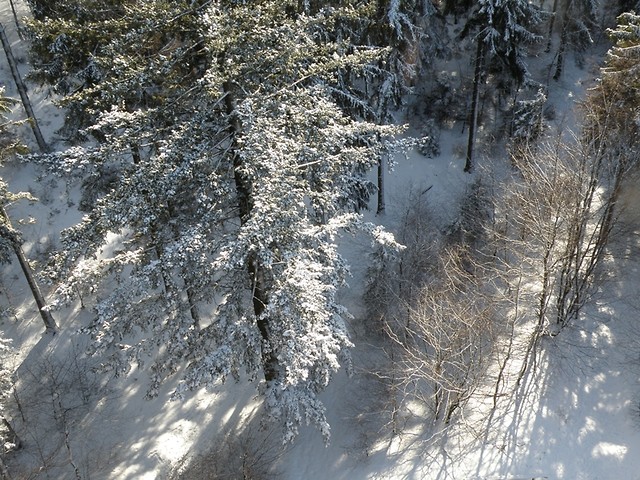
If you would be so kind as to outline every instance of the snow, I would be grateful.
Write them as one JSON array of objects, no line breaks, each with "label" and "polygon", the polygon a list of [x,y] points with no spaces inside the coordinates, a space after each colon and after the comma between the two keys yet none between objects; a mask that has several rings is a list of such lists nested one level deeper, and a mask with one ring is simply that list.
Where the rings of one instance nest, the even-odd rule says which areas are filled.
[{"label": "snow", "polygon": [[[352,262],[351,288],[338,294],[355,316],[351,323],[355,375],[340,372],[321,396],[333,434],[327,447],[317,429],[304,426],[294,444],[276,456],[276,469],[280,478],[293,480],[356,479],[568,479],[640,479],[640,387],[638,383],[640,330],[637,317],[640,306],[638,275],[640,268],[640,214],[637,208],[639,191],[632,180],[624,189],[622,227],[611,248],[613,254],[607,266],[608,277],[579,321],[553,338],[547,338],[536,368],[523,380],[517,401],[501,400],[492,416],[484,417],[489,399],[475,398],[455,424],[437,431],[430,430],[417,416],[403,418],[405,429],[396,436],[389,436],[383,409],[391,397],[367,371],[380,360],[380,350],[367,324],[361,297],[369,247],[358,238],[343,236],[341,250]],[[182,401],[168,401],[175,384],[164,385],[157,398],[145,400],[147,374],[134,369],[124,378],[115,379],[102,387],[89,405],[78,407],[70,418],[72,450],[82,468],[92,468],[91,478],[118,479],[163,479],[188,456],[207,451],[224,434],[242,431],[248,425],[259,423],[260,399],[252,382],[228,383],[192,394]],[[395,229],[407,202],[418,198],[429,204],[437,228],[443,229],[456,219],[459,202],[473,178],[462,172],[464,140],[458,129],[441,132],[441,155],[430,160],[415,153],[399,159],[386,181],[387,203],[383,217],[367,212],[366,219]],[[26,381],[28,371],[50,357],[64,363],[74,351],[76,329],[90,314],[76,306],[55,313],[62,330],[54,337],[42,335],[42,323],[15,264],[2,268],[0,301],[14,309],[15,318],[6,319],[0,328],[19,350],[20,380]],[[32,205],[13,205],[10,213],[29,241],[24,248],[30,259],[46,263],[50,241],[55,245],[58,231],[80,220],[75,192],[49,182],[31,165],[8,165],[2,172],[13,190],[30,190],[42,200]],[[593,66],[580,70],[568,59],[563,79],[549,91],[550,101],[555,105],[557,130],[568,131],[575,125],[574,104],[596,72]],[[64,116],[53,106],[47,92],[30,85],[32,99],[46,139],[55,144],[53,134]],[[41,463],[33,452],[41,447],[32,436],[24,436],[25,452],[9,462],[13,468],[30,468]],[[19,58],[24,58],[24,45],[17,37],[7,0],[0,5],[0,16]],[[52,464],[47,474],[32,473],[31,478],[70,478],[71,469]],[[6,62],[0,61],[0,80],[11,97],[17,97]],[[55,425],[47,411],[52,405],[37,405],[25,398],[25,407]],[[24,76],[29,68],[24,60],[19,67]],[[492,163],[491,156],[484,154],[479,162]],[[14,116],[20,118],[20,105],[15,106]],[[13,0],[25,12],[24,1]],[[22,126],[24,136],[31,139],[29,130]]]}]

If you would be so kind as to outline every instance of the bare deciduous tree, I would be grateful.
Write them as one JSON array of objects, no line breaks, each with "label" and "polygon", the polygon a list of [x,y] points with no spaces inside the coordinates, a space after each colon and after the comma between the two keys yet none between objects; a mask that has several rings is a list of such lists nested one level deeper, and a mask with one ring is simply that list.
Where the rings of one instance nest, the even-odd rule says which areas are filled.
[{"label": "bare deciduous tree", "polygon": [[401,324],[388,323],[388,334],[401,352],[396,366],[399,389],[406,398],[423,400],[432,413],[434,421],[448,423],[456,410],[463,406],[477,388],[484,375],[492,351],[494,331],[493,326],[493,306],[483,294],[482,277],[466,270],[468,253],[458,247],[442,252],[442,278],[424,286],[412,303],[407,305],[408,315],[406,321]]}]

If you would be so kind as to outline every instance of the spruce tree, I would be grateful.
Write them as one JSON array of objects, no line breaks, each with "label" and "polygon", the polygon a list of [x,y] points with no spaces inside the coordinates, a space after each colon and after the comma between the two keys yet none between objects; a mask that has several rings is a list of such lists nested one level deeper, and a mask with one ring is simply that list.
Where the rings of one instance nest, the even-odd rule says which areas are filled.
[{"label": "spruce tree", "polygon": [[[260,2],[159,1],[126,2],[76,2],[83,16],[73,14],[64,19],[46,17],[32,24],[37,67],[33,75],[55,86],[64,97],[70,127],[83,126],[79,136],[93,141],[42,158],[64,175],[97,176],[109,171],[113,180],[81,223],[65,231],[54,277],[62,282],[57,290],[59,302],[73,301],[78,290],[95,295],[96,319],[83,329],[93,337],[92,352],[108,357],[106,364],[122,375],[133,362],[149,363],[152,376],[149,394],[154,396],[165,378],[186,366],[176,396],[245,371],[252,377],[265,377],[268,413],[284,422],[284,440],[292,440],[300,423],[313,423],[328,437],[324,408],[317,396],[341,365],[348,364],[349,337],[344,320],[347,313],[335,297],[349,270],[337,250],[336,239],[341,231],[362,227],[380,241],[394,244],[386,235],[362,223],[355,211],[359,206],[357,193],[371,188],[360,173],[371,168],[388,149],[394,129],[361,120],[338,99],[358,97],[340,82],[347,70],[359,76],[385,53],[378,48],[365,48],[336,33],[339,26],[367,13],[356,1],[333,7],[303,8],[296,2]],[[90,15],[89,3],[101,14]]]},{"label": "spruce tree", "polygon": [[620,14],[617,20],[618,24],[616,28],[606,30],[613,45],[607,53],[599,82],[590,92],[584,104],[586,116],[585,134],[588,140],[596,149],[608,152],[609,156],[617,160],[624,159],[631,162],[637,155],[639,146],[637,139],[639,134],[637,110],[640,105],[639,87],[640,83],[640,16],[632,12]]},{"label": "spruce tree", "polygon": [[479,0],[476,7],[462,33],[463,37],[475,31],[476,41],[476,48],[472,100],[469,125],[468,145],[464,172],[471,172],[474,167],[474,150],[478,116],[480,90],[483,80],[487,63],[491,61],[507,72],[509,77],[513,79],[517,84],[521,84],[529,74],[523,57],[525,47],[541,38],[534,32],[534,28],[541,20],[539,9],[525,0]]},{"label": "spruce tree", "polygon": [[[560,11],[557,2],[554,3],[553,18],[558,17],[560,20],[560,40],[556,54],[555,71],[553,76],[554,80],[558,80],[562,76],[567,51],[571,49],[577,53],[582,54],[587,47],[593,43],[593,33],[598,28],[597,19],[599,8],[599,4],[598,0],[566,0]],[[547,52],[551,47],[554,22],[552,21],[550,26]]]}]

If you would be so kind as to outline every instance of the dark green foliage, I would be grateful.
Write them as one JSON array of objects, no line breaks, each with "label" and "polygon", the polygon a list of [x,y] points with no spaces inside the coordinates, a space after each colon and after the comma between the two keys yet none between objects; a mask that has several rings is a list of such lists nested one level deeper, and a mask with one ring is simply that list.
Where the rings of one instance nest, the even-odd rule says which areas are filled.
[{"label": "dark green foliage", "polygon": [[541,137],[546,127],[543,116],[547,97],[541,89],[533,100],[519,100],[514,107],[513,114],[511,136],[511,141],[517,148],[526,147],[533,143]]},{"label": "dark green foliage", "polygon": [[618,27],[606,31],[614,44],[607,54],[600,82],[590,93],[585,104],[585,110],[587,121],[585,132],[588,141],[599,148],[603,148],[615,155],[621,155],[632,159],[637,153],[640,145],[637,140],[640,134],[637,113],[640,101],[640,17],[632,12],[618,16]]},{"label": "dark green foliage", "polygon": [[540,9],[528,1],[522,0],[479,0],[468,22],[462,32],[463,37],[472,33],[485,44],[490,59],[500,64],[517,83],[521,84],[528,76],[528,70],[524,59],[527,46],[538,41],[542,38],[535,30],[542,18]]}]

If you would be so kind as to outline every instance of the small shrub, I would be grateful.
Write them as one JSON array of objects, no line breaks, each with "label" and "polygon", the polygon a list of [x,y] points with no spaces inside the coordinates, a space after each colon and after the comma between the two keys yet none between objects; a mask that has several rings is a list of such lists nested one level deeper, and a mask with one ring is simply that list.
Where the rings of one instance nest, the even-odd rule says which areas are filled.
[{"label": "small shrub", "polygon": [[440,130],[437,126],[434,120],[431,119],[426,121],[421,131],[421,135],[418,144],[418,151],[427,158],[433,158],[439,156],[441,151],[440,148]]}]

